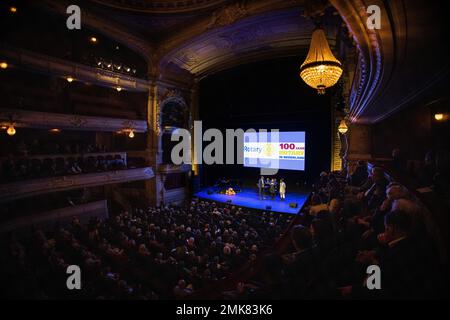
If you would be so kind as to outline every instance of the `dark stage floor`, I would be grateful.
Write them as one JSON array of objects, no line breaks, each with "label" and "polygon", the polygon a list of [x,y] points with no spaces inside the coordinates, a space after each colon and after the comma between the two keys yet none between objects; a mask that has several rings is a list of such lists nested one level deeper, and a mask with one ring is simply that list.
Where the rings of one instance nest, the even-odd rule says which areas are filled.
[{"label": "dark stage floor", "polygon": [[[286,193],[286,199],[282,201],[278,196],[272,201],[270,197],[260,201],[257,189],[247,188],[243,188],[242,191],[233,196],[229,196],[224,194],[212,193],[214,194],[208,194],[208,190],[212,188],[206,188],[195,194],[196,197],[219,202],[226,203],[230,200],[232,204],[239,206],[276,212],[292,214],[298,214],[300,210],[308,199],[309,193]],[[288,205],[293,202],[298,204],[298,208],[292,208]],[[267,205],[271,207],[271,209],[267,209]]]}]

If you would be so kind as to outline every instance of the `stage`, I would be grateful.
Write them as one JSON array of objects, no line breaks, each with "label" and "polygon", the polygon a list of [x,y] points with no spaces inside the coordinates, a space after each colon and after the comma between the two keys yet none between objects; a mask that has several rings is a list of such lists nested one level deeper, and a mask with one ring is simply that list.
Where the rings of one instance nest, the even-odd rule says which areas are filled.
[{"label": "stage", "polygon": [[[229,195],[214,193],[208,195],[208,190],[212,190],[212,188],[205,188],[193,196],[203,199],[225,203],[229,203],[230,199],[233,205],[275,212],[294,214],[298,214],[301,209],[308,198],[310,193],[286,193],[286,199],[282,201],[278,196],[272,200],[267,196],[265,200],[259,200],[258,189],[244,188],[235,195]],[[288,205],[293,202],[298,204],[298,208],[292,208]],[[271,207],[271,209],[267,209],[267,205]]]}]

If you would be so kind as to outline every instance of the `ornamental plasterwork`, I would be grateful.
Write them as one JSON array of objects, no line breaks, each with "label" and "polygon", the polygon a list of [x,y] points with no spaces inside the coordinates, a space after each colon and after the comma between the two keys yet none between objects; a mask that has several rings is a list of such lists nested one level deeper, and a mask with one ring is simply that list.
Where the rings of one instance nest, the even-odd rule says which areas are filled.
[{"label": "ornamental plasterwork", "polygon": [[78,116],[74,116],[70,121],[70,123],[73,127],[80,128],[86,125],[88,121]]},{"label": "ornamental plasterwork", "polygon": [[229,25],[242,18],[243,18],[249,14],[245,6],[241,3],[235,3],[224,8],[216,10],[213,14],[210,22],[208,25],[207,29],[211,29],[216,27],[220,27],[224,26]]}]

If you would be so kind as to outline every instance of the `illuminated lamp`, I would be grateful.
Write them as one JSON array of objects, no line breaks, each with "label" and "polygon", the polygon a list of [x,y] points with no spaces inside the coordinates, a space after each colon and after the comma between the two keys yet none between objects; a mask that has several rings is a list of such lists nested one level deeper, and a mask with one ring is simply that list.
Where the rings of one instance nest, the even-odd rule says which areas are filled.
[{"label": "illuminated lamp", "polygon": [[7,134],[10,136],[14,136],[16,134],[16,130],[14,126],[12,125],[10,125],[7,130]]},{"label": "illuminated lamp", "polygon": [[338,128],[338,131],[342,134],[346,134],[348,131],[348,127],[345,120],[343,119],[342,119]]},{"label": "illuminated lamp", "polygon": [[313,33],[308,54],[300,69],[300,75],[304,82],[311,87],[317,90],[319,94],[325,94],[325,89],[335,85],[340,78],[343,71],[341,62],[335,58],[330,48],[323,29],[318,27]]}]

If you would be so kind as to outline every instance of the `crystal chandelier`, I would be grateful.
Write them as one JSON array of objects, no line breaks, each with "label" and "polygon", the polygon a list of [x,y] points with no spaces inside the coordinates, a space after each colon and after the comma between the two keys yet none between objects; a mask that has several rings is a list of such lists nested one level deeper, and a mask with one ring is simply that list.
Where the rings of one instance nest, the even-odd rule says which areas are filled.
[{"label": "crystal chandelier", "polygon": [[319,94],[325,94],[325,89],[335,85],[341,76],[343,71],[340,61],[335,58],[330,48],[323,29],[318,27],[313,33],[311,42],[308,54],[300,69],[300,76],[306,84],[315,89],[317,89]]}]

